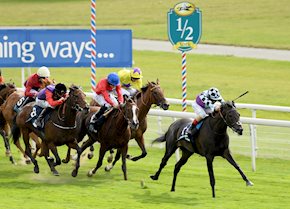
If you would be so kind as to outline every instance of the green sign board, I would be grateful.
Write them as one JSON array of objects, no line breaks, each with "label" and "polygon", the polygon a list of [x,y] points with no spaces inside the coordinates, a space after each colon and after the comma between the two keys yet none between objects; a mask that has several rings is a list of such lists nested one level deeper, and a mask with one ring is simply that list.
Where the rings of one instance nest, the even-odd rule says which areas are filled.
[{"label": "green sign board", "polygon": [[173,9],[168,12],[168,36],[170,41],[177,50],[184,51],[188,51],[196,47],[201,37],[201,11],[197,8],[196,8],[194,4],[187,2],[181,2],[183,3],[176,4]]}]

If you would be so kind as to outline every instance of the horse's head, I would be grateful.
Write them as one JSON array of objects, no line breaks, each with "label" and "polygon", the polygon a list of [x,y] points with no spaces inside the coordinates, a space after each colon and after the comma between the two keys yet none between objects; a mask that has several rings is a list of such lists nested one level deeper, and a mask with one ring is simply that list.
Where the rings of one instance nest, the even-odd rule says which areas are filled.
[{"label": "horse's head", "polygon": [[224,121],[227,125],[229,127],[235,132],[240,135],[242,135],[243,129],[242,125],[240,121],[240,115],[237,111],[235,105],[233,101],[229,101],[227,102],[223,102],[221,106],[220,114]]},{"label": "horse's head", "polygon": [[84,93],[80,88],[74,85],[73,85],[68,89],[70,89],[69,94],[69,98],[68,96],[67,102],[69,102],[74,110],[78,111],[82,111],[83,109],[88,110],[89,108],[85,100],[86,95]]},{"label": "horse's head", "polygon": [[136,104],[131,98],[125,97],[124,98],[124,102],[121,106],[121,110],[123,113],[124,117],[127,121],[130,127],[130,128],[135,130],[138,129],[139,125],[138,117],[138,112],[139,110]]},{"label": "horse's head", "polygon": [[148,82],[148,84],[144,87],[142,88],[142,92],[150,91],[149,92],[149,101],[152,103],[150,104],[155,104],[165,110],[168,110],[169,106],[169,103],[167,101],[159,84],[159,81],[158,78],[156,83],[152,82]]}]

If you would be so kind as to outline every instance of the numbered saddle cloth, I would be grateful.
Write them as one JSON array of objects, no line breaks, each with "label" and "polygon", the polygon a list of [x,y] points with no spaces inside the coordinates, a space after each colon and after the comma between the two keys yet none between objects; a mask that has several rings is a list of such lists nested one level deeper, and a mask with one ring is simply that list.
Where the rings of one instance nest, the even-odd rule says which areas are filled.
[{"label": "numbered saddle cloth", "polygon": [[15,105],[13,109],[17,114],[20,110],[21,110],[23,106],[30,102],[35,101],[33,98],[24,96],[20,98]]},{"label": "numbered saddle cloth", "polygon": [[42,112],[43,108],[37,105],[33,106],[32,110],[27,121],[27,122],[31,122],[32,123],[37,119],[41,112]]}]

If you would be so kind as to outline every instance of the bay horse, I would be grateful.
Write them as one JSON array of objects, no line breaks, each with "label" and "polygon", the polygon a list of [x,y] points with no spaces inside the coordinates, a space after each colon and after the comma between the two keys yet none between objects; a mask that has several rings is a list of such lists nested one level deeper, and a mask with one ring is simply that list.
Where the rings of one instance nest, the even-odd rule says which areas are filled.
[{"label": "bay horse", "polygon": [[215,156],[220,156],[226,159],[230,164],[236,168],[246,183],[247,186],[252,186],[253,184],[246,176],[231,155],[229,148],[229,136],[227,132],[227,127],[231,128],[235,132],[239,135],[242,135],[243,129],[240,120],[240,115],[237,111],[233,102],[223,102],[220,111],[204,119],[201,127],[193,142],[191,142],[184,140],[178,140],[183,130],[193,121],[189,119],[180,119],[172,123],[165,134],[153,141],[153,143],[158,142],[166,142],[166,150],[158,170],[155,174],[150,176],[152,180],[158,180],[160,174],[162,170],[166,165],[168,160],[179,146],[182,152],[182,156],[179,161],[175,164],[173,181],[172,184],[171,191],[175,191],[175,186],[177,175],[181,168],[192,154],[196,153],[206,158],[207,166],[210,179],[210,183],[212,190],[212,197],[215,197],[215,179],[213,169],[213,161]]},{"label": "bay horse", "polygon": [[[150,109],[153,104],[160,107],[164,110],[168,110],[169,106],[169,104],[166,99],[162,90],[159,83],[159,82],[158,78],[155,84],[155,82],[148,82],[146,86],[142,87],[140,92],[137,92],[133,97],[139,109],[138,118],[140,124],[138,129],[136,130],[132,130],[132,132],[131,139],[135,139],[135,140],[142,151],[141,155],[133,157],[129,155],[128,154],[127,158],[133,161],[136,161],[143,158],[147,155],[147,152],[145,147],[144,134],[147,129],[147,115]],[[107,165],[106,167],[106,171],[110,171],[114,166],[117,161],[116,157],[115,159],[111,165]],[[118,150],[116,155],[120,154]]]},{"label": "bay horse", "polygon": [[[12,128],[15,121],[14,121],[17,114],[14,110],[14,107],[21,97],[25,96],[24,95],[22,91],[13,91],[6,99],[4,103],[1,105],[0,110],[0,121],[1,119],[0,126],[0,133],[4,139],[8,141],[8,136],[10,135],[11,129]],[[18,141],[13,143],[16,145],[16,146],[21,152],[26,159],[26,163],[30,163],[30,160],[21,146],[20,142]],[[35,142],[36,144],[36,152],[33,154],[35,155],[37,154],[37,150],[41,147],[38,137],[34,134],[32,132],[31,137]]]},{"label": "bay horse", "polygon": [[101,165],[106,152],[111,149],[116,148],[120,149],[122,156],[122,170],[124,175],[124,179],[127,180],[126,161],[127,152],[128,148],[128,143],[131,137],[131,130],[137,129],[139,125],[138,116],[137,118],[138,111],[138,107],[132,99],[125,97],[124,104],[121,104],[118,109],[114,109],[108,114],[106,119],[100,130],[96,133],[88,130],[90,122],[94,112],[90,112],[84,119],[83,121],[79,120],[76,122],[80,123],[84,123],[83,127],[88,135],[89,136],[88,140],[83,143],[80,149],[80,153],[78,153],[77,160],[75,168],[72,172],[72,176],[75,177],[77,176],[79,167],[80,167],[79,160],[83,151],[94,143],[98,141],[100,144],[99,154],[99,158],[95,168],[88,172],[88,176],[91,177],[97,170]]},{"label": "bay horse", "polygon": [[[7,130],[7,126],[5,126],[5,121],[4,117],[2,113],[2,107],[0,107],[0,134],[3,138],[6,150],[6,156],[9,156],[9,161],[10,159],[11,163],[16,164],[16,163],[13,158],[10,147],[10,145],[7,133],[5,130]],[[14,83],[5,83],[0,85],[0,105],[1,105],[5,102],[9,95],[10,95],[16,91],[17,91],[16,87]]]},{"label": "bay horse", "polygon": [[5,84],[0,84],[0,105],[2,105],[5,101],[9,95],[16,91],[17,91],[16,87],[14,83],[3,83]]},{"label": "bay horse", "polygon": [[[71,148],[76,149],[78,154],[80,154],[80,149],[77,143],[76,136],[76,117],[77,111],[80,111],[84,109],[88,110],[88,106],[85,100],[85,95],[83,91],[76,86],[72,85],[70,89],[68,97],[65,102],[61,105],[57,107],[51,112],[50,119],[46,122],[43,130],[40,130],[34,127],[31,122],[26,122],[29,118],[32,111],[33,107],[32,105],[26,105],[19,113],[16,118],[16,126],[12,129],[13,139],[15,141],[19,141],[20,134],[22,133],[25,146],[25,153],[30,157],[32,162],[34,165],[34,172],[39,174],[39,167],[36,159],[32,156],[30,148],[29,139],[29,134],[32,132],[36,133],[42,140],[41,150],[48,164],[53,175],[59,175],[58,171],[55,168],[56,165],[62,164],[57,151],[57,146],[66,145]],[[49,151],[50,149],[56,159],[55,160],[49,156]]]}]

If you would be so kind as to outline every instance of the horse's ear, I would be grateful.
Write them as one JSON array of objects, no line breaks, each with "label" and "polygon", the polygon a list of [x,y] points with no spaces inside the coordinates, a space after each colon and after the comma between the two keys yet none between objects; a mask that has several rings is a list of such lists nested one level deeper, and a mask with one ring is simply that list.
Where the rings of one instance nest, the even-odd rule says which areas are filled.
[{"label": "horse's ear", "polygon": [[125,94],[124,93],[123,97],[125,101],[128,101],[129,100],[129,96]]},{"label": "horse's ear", "polygon": [[156,84],[159,85],[159,79],[157,77]]}]

